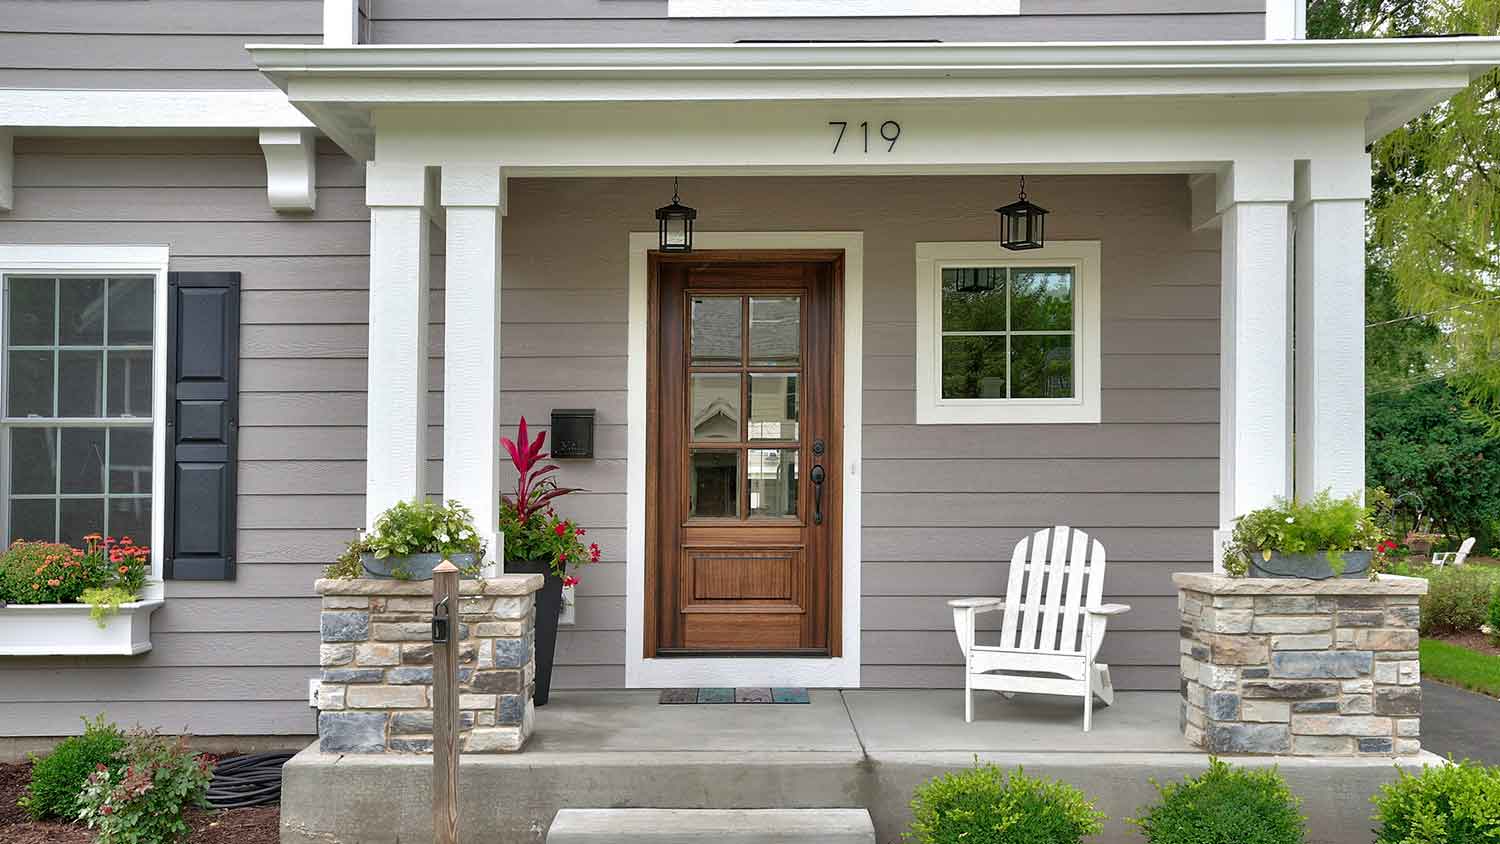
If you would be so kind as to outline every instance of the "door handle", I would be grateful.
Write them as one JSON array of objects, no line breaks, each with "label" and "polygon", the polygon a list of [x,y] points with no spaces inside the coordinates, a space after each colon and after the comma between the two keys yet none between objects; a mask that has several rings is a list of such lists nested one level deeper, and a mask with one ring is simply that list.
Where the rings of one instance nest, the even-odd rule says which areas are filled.
[{"label": "door handle", "polygon": [[819,525],[823,522],[822,502],[823,494],[823,485],[825,478],[824,468],[820,465],[816,465],[812,468],[810,477],[814,486],[814,499],[815,503],[814,524]]}]

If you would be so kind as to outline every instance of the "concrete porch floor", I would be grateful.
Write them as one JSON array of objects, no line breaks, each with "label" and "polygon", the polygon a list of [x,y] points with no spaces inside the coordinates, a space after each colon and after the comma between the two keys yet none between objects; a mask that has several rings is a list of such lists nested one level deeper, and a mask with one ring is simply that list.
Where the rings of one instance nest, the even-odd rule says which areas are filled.
[{"label": "concrete porch floor", "polygon": [[[558,691],[537,714],[536,730],[523,754],[463,757],[460,779],[462,841],[478,844],[539,843],[560,808],[867,808],[881,844],[897,844],[909,820],[909,801],[916,785],[944,772],[969,767],[976,759],[1068,781],[1088,793],[1109,817],[1100,844],[1140,841],[1125,819],[1155,797],[1149,779],[1174,779],[1203,770],[1208,757],[1185,743],[1178,732],[1178,695],[1171,693],[1121,692],[1114,707],[1096,709],[1093,731],[1082,733],[1080,699],[1021,695],[1009,701],[991,692],[976,693],[976,721],[966,725],[958,690],[813,690],[810,704],[658,705],[656,691]],[[431,757],[404,755],[321,755],[314,744],[285,767],[281,842],[355,842],[401,844],[430,840]],[[1369,840],[1370,795],[1396,775],[1392,758],[1332,759],[1282,757],[1243,759],[1246,764],[1277,764],[1305,803],[1310,844],[1363,844]],[[1425,754],[1403,766],[1438,762],[1437,756]]]}]

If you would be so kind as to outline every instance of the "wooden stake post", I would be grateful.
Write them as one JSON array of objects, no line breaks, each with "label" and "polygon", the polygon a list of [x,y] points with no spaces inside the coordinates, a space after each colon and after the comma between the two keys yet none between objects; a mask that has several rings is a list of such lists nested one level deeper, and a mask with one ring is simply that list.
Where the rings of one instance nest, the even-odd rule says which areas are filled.
[{"label": "wooden stake post", "polygon": [[455,844],[458,840],[458,817],[459,725],[458,674],[460,627],[459,569],[446,559],[434,569],[433,652],[433,773],[432,806],[435,844]]}]

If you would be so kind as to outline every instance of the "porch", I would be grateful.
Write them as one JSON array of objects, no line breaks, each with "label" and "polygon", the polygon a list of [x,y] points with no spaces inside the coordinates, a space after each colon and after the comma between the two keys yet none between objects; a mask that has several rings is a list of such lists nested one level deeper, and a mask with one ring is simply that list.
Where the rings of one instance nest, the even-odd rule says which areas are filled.
[{"label": "porch", "polygon": [[[537,843],[560,808],[637,807],[676,808],[868,808],[880,842],[896,842],[909,820],[908,805],[914,786],[945,771],[968,767],[977,759],[1069,781],[1088,793],[1108,816],[1103,844],[1137,840],[1124,820],[1154,796],[1148,779],[1169,780],[1202,770],[1208,758],[1187,745],[1177,725],[1180,695],[1170,692],[1120,692],[1115,705],[1098,713],[1091,733],[1080,732],[1077,699],[979,694],[974,724],[964,724],[962,692],[954,690],[811,690],[809,704],[659,705],[657,691],[560,691],[537,715],[535,733],[523,754],[468,756],[462,761],[460,803],[465,841]],[[431,821],[425,794],[430,782],[431,759],[425,755],[323,755],[313,745],[285,767],[282,841],[383,842],[422,840]],[[1310,842],[1362,842],[1367,836],[1370,796],[1401,767],[1438,761],[1426,752],[1409,760],[1269,757],[1238,759],[1245,764],[1277,764],[1305,803]]]}]

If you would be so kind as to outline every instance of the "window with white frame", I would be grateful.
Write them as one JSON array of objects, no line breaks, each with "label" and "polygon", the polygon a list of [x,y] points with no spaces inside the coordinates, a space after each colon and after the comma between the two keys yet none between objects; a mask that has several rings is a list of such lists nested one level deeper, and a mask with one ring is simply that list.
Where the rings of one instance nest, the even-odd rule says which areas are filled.
[{"label": "window with white frame", "polygon": [[1100,386],[1099,243],[1074,240],[1024,252],[1006,251],[993,242],[919,243],[916,250],[917,328],[917,378],[916,419],[919,424],[1004,423],[1079,423],[1100,421]]},{"label": "window with white frame", "polygon": [[81,546],[89,533],[126,537],[158,549],[163,534],[160,501],[164,449],[166,248],[162,247],[0,246],[0,275],[4,304],[0,333],[3,414],[0,418],[0,484],[5,503],[0,509],[0,530],[7,543],[19,539],[59,541]]}]

